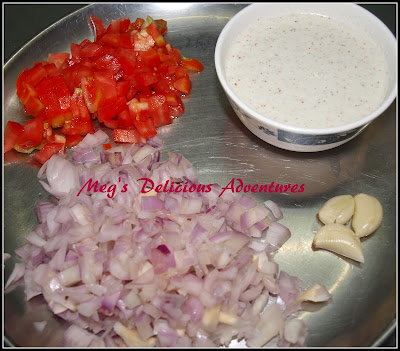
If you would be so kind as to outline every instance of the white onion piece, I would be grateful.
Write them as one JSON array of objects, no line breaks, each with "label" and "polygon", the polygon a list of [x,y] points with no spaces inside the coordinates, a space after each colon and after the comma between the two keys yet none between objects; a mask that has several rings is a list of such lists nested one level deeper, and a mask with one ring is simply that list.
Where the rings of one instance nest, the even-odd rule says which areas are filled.
[{"label": "white onion piece", "polygon": [[269,209],[270,209],[274,217],[277,221],[283,218],[283,214],[279,206],[274,202],[270,200],[268,200],[264,202],[264,205]]},{"label": "white onion piece", "polygon": [[17,281],[24,276],[25,270],[25,264],[23,263],[16,263],[13,270],[6,283],[5,288],[6,289],[13,283]]},{"label": "white onion piece", "polygon": [[52,156],[48,161],[46,172],[47,179],[52,190],[53,190],[59,193],[66,194],[71,190],[77,188],[79,183],[75,170],[75,166],[73,165],[60,155],[57,154]]}]

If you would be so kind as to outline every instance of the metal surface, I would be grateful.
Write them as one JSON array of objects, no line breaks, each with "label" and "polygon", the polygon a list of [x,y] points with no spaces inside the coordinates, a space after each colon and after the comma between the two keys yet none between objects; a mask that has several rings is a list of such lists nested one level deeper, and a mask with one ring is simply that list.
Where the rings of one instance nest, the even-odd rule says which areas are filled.
[{"label": "metal surface", "polygon": [[[164,156],[168,151],[181,153],[190,160],[198,172],[201,184],[218,183],[224,187],[234,178],[240,178],[246,184],[304,184],[305,191],[301,193],[266,193],[254,195],[259,202],[271,199],[280,205],[286,218],[281,221],[291,229],[292,236],[275,257],[281,269],[302,279],[308,286],[316,282],[324,284],[333,296],[333,302],[322,307],[308,306],[309,311],[302,312],[300,316],[308,326],[307,347],[357,346],[376,346],[389,333],[393,331],[396,324],[397,230],[396,125],[396,102],[360,135],[344,145],[329,151],[312,154],[295,153],[278,149],[256,138],[236,117],[218,81],[214,66],[214,50],[218,35],[229,19],[247,5],[221,4],[168,4],[99,4],[86,7],[58,22],[26,45],[4,66],[4,120],[22,122],[26,120],[15,92],[15,82],[19,72],[24,68],[46,58],[49,52],[68,52],[70,43],[93,37],[86,19],[91,12],[108,23],[112,18],[127,17],[133,19],[150,15],[154,18],[165,18],[168,22],[168,36],[173,46],[181,49],[184,56],[197,58],[205,64],[205,70],[193,78],[192,96],[184,101],[186,113],[172,124],[159,130],[159,135],[165,141]],[[361,192],[376,196],[382,203],[384,210],[383,224],[375,233],[361,242],[366,262],[362,265],[325,251],[313,251],[311,245],[314,235],[321,225],[315,215],[326,200],[336,195],[345,194],[355,195]],[[29,156],[11,151],[4,156],[4,251],[10,253],[24,242],[24,238],[37,224],[33,207],[48,197],[36,178],[38,167]],[[23,285],[4,295],[4,331],[10,343],[19,346],[61,346],[64,326],[61,320],[52,316],[40,298],[24,303]],[[13,257],[5,265],[5,280],[9,276],[15,261]],[[40,328],[42,320],[47,322],[44,330]]]}]

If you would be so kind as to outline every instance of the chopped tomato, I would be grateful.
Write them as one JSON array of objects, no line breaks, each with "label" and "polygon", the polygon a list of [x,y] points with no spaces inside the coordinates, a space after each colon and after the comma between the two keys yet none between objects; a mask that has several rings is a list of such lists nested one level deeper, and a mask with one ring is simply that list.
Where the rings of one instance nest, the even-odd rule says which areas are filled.
[{"label": "chopped tomato", "polygon": [[143,25],[145,22],[145,20],[141,18],[138,18],[134,21],[136,22],[131,23],[128,29],[128,31],[136,30],[139,31],[141,30]]},{"label": "chopped tomato", "polygon": [[147,117],[140,118],[139,116],[139,119],[134,119],[134,125],[135,127],[143,137],[147,139],[148,138],[157,135],[157,132],[151,118],[145,118]]},{"label": "chopped tomato", "polygon": [[154,20],[154,22],[156,25],[158,29],[163,36],[167,30],[167,23],[166,21],[162,19],[157,19],[159,20]]},{"label": "chopped tomato", "polygon": [[130,82],[123,80],[116,84],[116,88],[117,94],[119,97],[126,97],[126,96],[130,89]]},{"label": "chopped tomato", "polygon": [[42,149],[38,151],[34,157],[34,159],[35,159],[42,164],[43,164],[55,154],[58,153],[64,153],[64,146],[66,146],[62,143],[47,143]]},{"label": "chopped tomato", "polygon": [[125,97],[119,97],[115,103],[114,102],[101,106],[98,111],[98,118],[99,122],[103,122],[107,120],[113,119],[115,117],[127,107],[127,102]]},{"label": "chopped tomato", "polygon": [[182,63],[183,67],[184,67],[190,71],[196,72],[200,72],[203,71],[204,67],[202,63],[198,60],[193,58],[190,58],[182,57]]},{"label": "chopped tomato", "polygon": [[22,133],[18,137],[16,141],[16,145],[27,149],[34,148],[40,145],[41,141],[42,141],[44,128],[42,118],[37,117],[29,120],[24,124]]},{"label": "chopped tomato", "polygon": [[104,125],[109,128],[112,129],[113,129],[119,128],[119,121],[117,119],[113,119],[113,120],[104,121]]},{"label": "chopped tomato", "polygon": [[43,65],[43,63],[39,62],[34,65],[34,67],[29,70],[29,73],[25,80],[25,82],[30,84],[34,87],[38,84],[39,84],[41,80],[47,77],[47,72]]},{"label": "chopped tomato", "polygon": [[114,139],[115,142],[126,143],[144,143],[147,141],[146,140],[137,130],[133,129],[114,129],[113,135]]},{"label": "chopped tomato", "polygon": [[79,142],[83,140],[83,136],[79,135],[66,135],[66,146],[69,150],[70,149],[78,144]]},{"label": "chopped tomato", "polygon": [[160,78],[159,74],[155,71],[154,70],[147,67],[143,67],[142,69],[136,71],[135,77],[136,77],[138,83],[145,86],[149,86],[152,84],[156,83]]},{"label": "chopped tomato", "polygon": [[175,81],[174,86],[178,91],[186,95],[190,94],[191,88],[191,82],[189,77],[187,76],[185,76]]},{"label": "chopped tomato", "polygon": [[88,108],[91,113],[95,113],[97,111],[102,98],[102,91],[101,86],[97,79],[91,76],[86,77],[81,77],[81,85],[83,94],[86,104]]},{"label": "chopped tomato", "polygon": [[120,47],[118,47],[115,51],[115,55],[125,74],[130,75],[134,73],[136,68],[136,51],[132,49]]},{"label": "chopped tomato", "polygon": [[56,65],[53,63],[49,64],[44,66],[44,67],[46,70],[49,77],[54,77],[52,76],[60,75],[60,72]]},{"label": "chopped tomato", "polygon": [[4,153],[12,149],[16,143],[19,136],[23,131],[24,127],[20,124],[16,122],[8,121],[5,128],[4,135],[4,149],[3,151]]},{"label": "chopped tomato", "polygon": [[90,113],[85,102],[83,94],[82,89],[78,88],[76,88],[71,98],[71,108],[72,114],[74,118],[79,118],[82,120],[90,120]]},{"label": "chopped tomato", "polygon": [[92,63],[92,67],[98,70],[105,70],[110,71],[114,74],[118,72],[121,68],[121,65],[117,59],[113,56],[108,54],[104,54]]},{"label": "chopped tomato", "polygon": [[79,135],[84,136],[88,134],[94,134],[94,129],[93,124],[91,120],[82,120],[78,118],[73,119],[65,122],[62,128],[62,133],[68,136],[69,135]]},{"label": "chopped tomato", "polygon": [[41,81],[37,87],[38,98],[44,106],[46,120],[48,120],[54,128],[62,126],[65,120],[72,119],[71,104],[71,98],[69,90],[64,80],[61,75],[58,76],[48,77]]},{"label": "chopped tomato", "polygon": [[94,58],[100,57],[103,51],[103,47],[100,45],[96,43],[90,43],[81,48],[80,52],[80,56],[82,57],[86,57],[96,59]]},{"label": "chopped tomato", "polygon": [[71,53],[71,57],[77,59],[75,58],[80,58],[80,53],[81,49],[79,44],[73,43],[71,43],[70,47]]},{"label": "chopped tomato", "polygon": [[178,79],[183,78],[183,77],[188,76],[188,70],[186,68],[179,66],[177,66],[174,73],[177,80]]},{"label": "chopped tomato", "polygon": [[147,66],[152,68],[159,65],[161,61],[160,62],[160,57],[156,49],[150,48],[150,49],[146,51],[141,54],[141,59],[143,63]]},{"label": "chopped tomato", "polygon": [[[28,153],[36,149],[44,148],[45,144],[64,144],[68,147],[75,145],[88,133],[94,133],[93,119],[97,121],[114,130],[116,140],[138,142],[157,134],[156,128],[172,123],[172,117],[179,117],[185,110],[180,96],[190,94],[191,86],[189,72],[200,72],[204,68],[198,60],[182,57],[180,50],[171,46],[164,38],[167,28],[167,21],[160,19],[154,20],[148,15],[146,19],[138,18],[132,23],[129,18],[112,19],[106,29],[103,20],[91,14],[90,20],[94,33],[94,40],[85,39],[79,43],[70,43],[70,53],[49,53],[47,61],[33,62],[33,67],[22,70],[16,81],[17,94],[23,106],[24,114],[35,116],[23,126],[18,124],[8,123],[5,132],[5,151],[13,148],[18,151]],[[57,134],[52,128],[60,128],[63,135]]]},{"label": "chopped tomato", "polygon": [[70,54],[68,53],[50,53],[48,56],[48,62],[50,63],[54,63],[57,68],[60,68],[64,61],[70,58]]},{"label": "chopped tomato", "polygon": [[105,33],[105,26],[103,21],[99,18],[91,14],[90,17],[90,21],[93,27],[93,28],[95,35],[95,40],[98,41]]},{"label": "chopped tomato", "polygon": [[112,20],[110,23],[105,33],[107,34],[110,33],[123,33],[127,31],[130,25],[130,19],[128,18],[120,18],[122,19]]},{"label": "chopped tomato", "polygon": [[157,47],[165,47],[167,43],[166,42],[164,38],[154,21],[152,21],[146,29],[147,32],[151,35],[155,42]]},{"label": "chopped tomato", "polygon": [[104,45],[108,45],[114,47],[133,48],[133,43],[132,39],[130,35],[125,33],[108,33],[101,37],[99,41],[100,43]]},{"label": "chopped tomato", "polygon": [[104,145],[103,143],[103,148],[104,150],[108,150],[112,148],[112,147],[111,143],[105,143]]}]

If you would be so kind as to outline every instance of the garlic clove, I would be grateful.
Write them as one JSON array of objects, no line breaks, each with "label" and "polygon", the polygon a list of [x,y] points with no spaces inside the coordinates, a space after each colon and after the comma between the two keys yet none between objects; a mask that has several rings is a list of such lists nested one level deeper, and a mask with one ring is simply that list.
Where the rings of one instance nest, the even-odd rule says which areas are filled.
[{"label": "garlic clove", "polygon": [[355,211],[352,222],[352,226],[355,233],[358,237],[362,237],[367,236],[371,234],[376,231],[382,222],[383,216],[383,209],[381,203],[374,197],[366,194],[360,193],[354,197],[355,203]]},{"label": "garlic clove", "polygon": [[224,324],[233,325],[238,322],[239,318],[238,316],[228,313],[222,312],[222,310],[219,314],[218,320],[219,322]]},{"label": "garlic clove", "polygon": [[342,195],[331,198],[327,201],[322,207],[318,213],[318,216],[322,223],[327,224],[335,223],[344,224],[348,222],[354,214],[355,204],[354,198],[350,195]]},{"label": "garlic clove", "polygon": [[360,240],[351,229],[342,224],[334,223],[325,225],[318,231],[313,241],[313,246],[318,249],[325,249],[341,255],[352,259],[359,262],[364,263],[364,258],[361,246]]},{"label": "garlic clove", "polygon": [[140,338],[139,334],[136,330],[132,329],[129,329],[122,324],[118,320],[114,325],[113,329],[123,340],[125,344],[129,347],[154,347],[156,342],[156,338],[155,337],[151,337],[145,341]]},{"label": "garlic clove", "polygon": [[325,302],[331,299],[333,297],[332,296],[328,291],[325,286],[324,286],[320,284],[316,283],[299,296],[296,301],[299,302],[311,301],[312,302]]},{"label": "garlic clove", "polygon": [[205,327],[213,329],[217,327],[219,321],[220,311],[220,306],[219,304],[211,308],[207,308],[204,312],[202,320],[202,323]]}]

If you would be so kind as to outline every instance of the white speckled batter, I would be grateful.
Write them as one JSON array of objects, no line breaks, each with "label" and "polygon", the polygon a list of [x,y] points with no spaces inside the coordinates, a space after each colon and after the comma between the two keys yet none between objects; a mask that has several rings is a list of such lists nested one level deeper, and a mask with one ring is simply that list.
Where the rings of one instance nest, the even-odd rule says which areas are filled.
[{"label": "white speckled batter", "polygon": [[301,14],[281,17],[255,20],[231,45],[226,60],[226,74],[229,85],[244,102],[261,114],[277,121],[303,127],[322,128],[337,126],[360,119],[375,110],[384,99],[389,79],[387,65],[383,54],[375,43],[362,33],[356,33],[353,29],[334,19],[317,15]]}]

